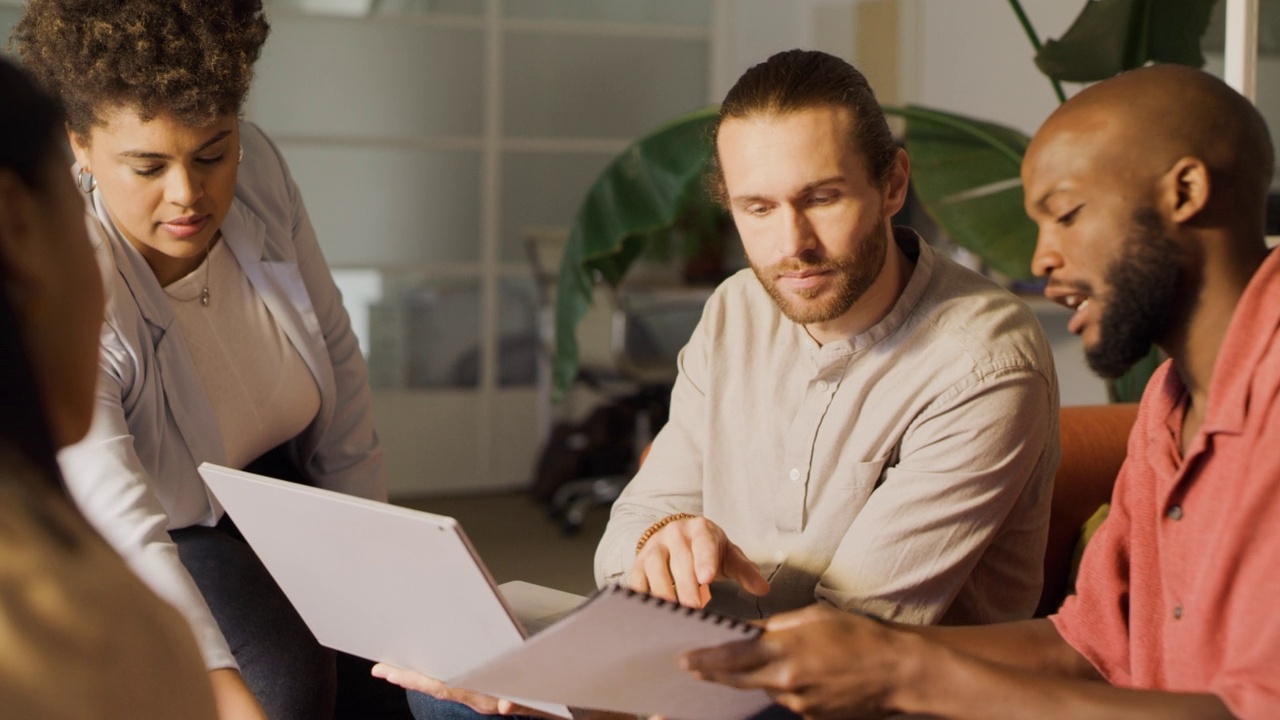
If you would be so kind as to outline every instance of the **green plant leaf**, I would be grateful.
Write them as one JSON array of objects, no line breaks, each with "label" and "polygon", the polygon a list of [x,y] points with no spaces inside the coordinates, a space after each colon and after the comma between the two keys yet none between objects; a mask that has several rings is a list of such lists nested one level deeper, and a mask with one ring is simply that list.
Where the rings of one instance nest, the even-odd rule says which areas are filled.
[{"label": "green plant leaf", "polygon": [[555,314],[555,353],[553,376],[556,398],[562,397],[578,371],[578,350],[575,330],[591,305],[595,272],[615,287],[645,246],[681,227],[688,229],[706,225],[708,200],[700,185],[711,155],[709,132],[719,110],[715,105],[685,115],[634,142],[606,168],[589,189],[571,227],[558,277]]},{"label": "green plant leaf", "polygon": [[1148,35],[1148,61],[1179,64],[1202,68],[1206,61],[1201,48],[1201,40],[1210,22],[1212,11],[1218,0],[1149,0],[1150,28]]},{"label": "green plant leaf", "polygon": [[1061,39],[1046,41],[1035,57],[1035,63],[1047,76],[1060,81],[1090,82],[1109,78],[1123,71],[1142,66],[1150,62],[1179,64],[1202,67],[1205,61],[1199,43],[1209,23],[1211,11],[1217,0],[1089,0],[1078,17]]},{"label": "green plant leaf", "polygon": [[885,113],[906,117],[906,144],[911,160],[911,172],[916,192],[927,212],[957,244],[978,254],[987,265],[1013,278],[1028,279],[1037,233],[1035,226],[1025,215],[1020,174],[1021,159],[1030,140],[1025,135],[1005,126],[919,106],[895,107],[885,106]]}]

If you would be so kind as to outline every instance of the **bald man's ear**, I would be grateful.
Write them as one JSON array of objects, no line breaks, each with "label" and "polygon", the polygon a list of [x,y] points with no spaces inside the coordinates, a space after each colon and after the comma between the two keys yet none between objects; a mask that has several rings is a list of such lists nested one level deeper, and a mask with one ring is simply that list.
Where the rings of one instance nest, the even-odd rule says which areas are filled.
[{"label": "bald man's ear", "polygon": [[1211,191],[1209,172],[1203,161],[1193,157],[1183,157],[1164,175],[1162,192],[1164,201],[1171,220],[1179,224],[1187,222],[1201,212],[1208,203]]}]

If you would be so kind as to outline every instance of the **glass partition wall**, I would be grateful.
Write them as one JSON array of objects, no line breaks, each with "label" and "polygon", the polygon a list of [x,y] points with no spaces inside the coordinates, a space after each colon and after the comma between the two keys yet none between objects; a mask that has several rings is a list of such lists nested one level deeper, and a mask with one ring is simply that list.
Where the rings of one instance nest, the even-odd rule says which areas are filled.
[{"label": "glass partition wall", "polygon": [[711,50],[712,0],[267,0],[273,31],[258,70],[247,114],[276,140],[298,181],[328,261],[335,271],[371,370],[378,429],[387,449],[393,494],[466,492],[514,488],[527,482],[539,448],[537,377],[539,299],[525,243],[531,234],[564,233],[584,193],[599,171],[633,139],[677,115],[707,104]]}]

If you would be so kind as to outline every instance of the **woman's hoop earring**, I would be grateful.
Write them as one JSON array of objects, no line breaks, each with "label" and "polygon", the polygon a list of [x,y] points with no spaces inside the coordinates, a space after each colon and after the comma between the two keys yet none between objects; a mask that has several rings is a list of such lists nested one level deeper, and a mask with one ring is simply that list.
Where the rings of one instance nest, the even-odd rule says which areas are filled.
[{"label": "woman's hoop earring", "polygon": [[85,194],[91,194],[96,188],[98,183],[95,176],[91,173],[85,171],[85,169],[80,168],[77,173],[76,182],[79,189]]},{"label": "woman's hoop earring", "polygon": [[238,164],[243,163],[244,151],[243,146],[240,146],[238,153]]}]

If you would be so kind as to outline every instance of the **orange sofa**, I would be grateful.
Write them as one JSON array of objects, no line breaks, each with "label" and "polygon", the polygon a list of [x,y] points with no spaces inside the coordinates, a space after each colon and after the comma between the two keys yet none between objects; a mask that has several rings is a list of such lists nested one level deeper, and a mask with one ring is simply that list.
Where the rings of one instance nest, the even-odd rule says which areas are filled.
[{"label": "orange sofa", "polygon": [[1105,503],[1109,502],[1116,477],[1126,455],[1128,436],[1136,419],[1138,405],[1134,403],[1061,407],[1060,415],[1061,462],[1055,477],[1048,540],[1044,565],[1044,586],[1036,616],[1045,616],[1057,610],[1069,590],[1072,560],[1084,523]]}]

